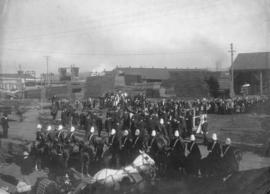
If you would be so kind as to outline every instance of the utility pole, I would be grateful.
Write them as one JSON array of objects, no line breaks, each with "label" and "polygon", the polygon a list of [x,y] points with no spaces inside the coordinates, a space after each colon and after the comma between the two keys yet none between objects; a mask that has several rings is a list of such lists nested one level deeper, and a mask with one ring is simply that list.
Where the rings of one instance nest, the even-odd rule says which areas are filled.
[{"label": "utility pole", "polygon": [[233,47],[233,43],[230,44],[230,48],[229,52],[231,53],[231,86],[230,93],[230,97],[233,98],[235,94],[234,89],[234,67],[233,63],[234,57],[234,53],[236,52]]},{"label": "utility pole", "polygon": [[49,61],[49,56],[44,56],[46,59],[46,83],[45,81],[46,84],[45,85],[49,84],[49,76],[48,78],[49,74],[49,68],[48,70]]},{"label": "utility pole", "polygon": [[[46,71],[44,87],[41,92],[41,101],[42,107],[43,107],[43,103],[45,102],[46,96],[48,96],[47,92],[47,88],[46,88],[48,84],[49,80],[48,77],[48,73],[49,69],[48,71],[49,61],[49,56],[44,56],[46,60]],[[43,110],[44,109],[42,108],[42,112]]]}]

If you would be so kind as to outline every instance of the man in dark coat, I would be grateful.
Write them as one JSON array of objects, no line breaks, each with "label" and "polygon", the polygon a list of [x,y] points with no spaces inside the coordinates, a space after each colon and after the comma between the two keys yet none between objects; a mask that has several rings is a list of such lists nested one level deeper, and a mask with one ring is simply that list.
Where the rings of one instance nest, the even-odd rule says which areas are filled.
[{"label": "man in dark coat", "polygon": [[138,129],[136,129],[135,132],[135,137],[133,139],[132,144],[132,148],[133,160],[138,155],[140,150],[144,150],[144,144],[143,139],[140,134],[140,130]]},{"label": "man in dark coat", "polygon": [[156,161],[157,161],[157,158],[156,158],[158,154],[159,148],[158,149],[157,139],[156,135],[157,135],[155,130],[152,130],[151,135],[151,136],[148,141],[148,148],[147,150],[150,156]]},{"label": "man in dark coat", "polygon": [[187,145],[188,157],[187,155],[186,161],[186,165],[185,163],[186,169],[188,174],[196,176],[200,175],[199,174],[199,172],[201,156],[200,150],[195,140],[196,140],[194,135],[192,134],[190,137],[190,141]]},{"label": "man in dark coat", "polygon": [[207,149],[209,152],[209,153],[206,158],[206,162],[207,170],[209,175],[213,175],[219,172],[220,167],[221,155],[221,149],[220,144],[217,139],[217,135],[214,133],[212,136],[212,142],[208,143],[210,142],[206,143],[208,144]]},{"label": "man in dark coat", "polygon": [[233,148],[231,146],[231,140],[230,138],[226,138],[225,145],[223,145],[221,150],[222,162],[222,169],[224,178],[226,177],[224,176],[230,175],[234,172],[238,170],[238,162],[236,160]]},{"label": "man in dark coat", "polygon": [[8,117],[6,113],[4,113],[2,118],[1,119],[1,123],[3,130],[3,138],[8,138],[8,130],[9,128]]},{"label": "man in dark coat", "polygon": [[185,147],[183,142],[181,138],[178,130],[177,129],[174,133],[174,137],[171,142],[170,145],[170,159],[171,167],[173,170],[177,170],[180,167],[184,167],[185,155]]},{"label": "man in dark coat", "polygon": [[96,119],[96,124],[98,132],[98,136],[100,137],[101,136],[101,132],[103,127],[102,118],[97,116]]},{"label": "man in dark coat", "polygon": [[186,120],[186,126],[187,132],[188,134],[187,133],[188,136],[191,135],[193,126],[193,116],[191,111],[188,111],[185,118]]},{"label": "man in dark coat", "polygon": [[130,161],[130,155],[131,145],[131,141],[129,136],[129,132],[128,130],[124,130],[123,135],[120,141],[121,145],[120,150],[120,162],[121,166],[123,166],[127,165]]},{"label": "man in dark coat", "polygon": [[109,150],[112,155],[111,161],[110,164],[112,167],[116,167],[117,163],[117,159],[120,149],[120,143],[116,133],[116,130],[113,128],[111,131],[111,133],[109,137],[108,142]]}]

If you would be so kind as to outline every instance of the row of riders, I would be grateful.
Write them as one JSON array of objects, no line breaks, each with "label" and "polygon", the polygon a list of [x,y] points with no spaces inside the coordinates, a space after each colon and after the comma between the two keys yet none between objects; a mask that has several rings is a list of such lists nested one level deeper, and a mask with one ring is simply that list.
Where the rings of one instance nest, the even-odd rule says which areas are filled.
[{"label": "row of riders", "polygon": [[[125,166],[131,162],[142,150],[149,154],[155,161],[157,165],[158,171],[161,176],[169,175],[170,177],[174,176],[178,176],[182,173],[195,176],[204,176],[219,175],[223,177],[234,172],[238,169],[238,159],[235,154],[235,150],[231,146],[231,139],[227,138],[225,144],[221,145],[217,138],[216,134],[212,134],[212,140],[205,138],[204,145],[206,145],[208,150],[208,156],[203,159],[195,135],[191,134],[189,138],[183,139],[179,131],[175,130],[173,137],[168,139],[154,129],[149,136],[142,135],[141,130],[137,128],[133,137],[129,130],[120,131],[115,129],[111,130],[108,137],[99,137],[94,127],[91,127],[90,131],[87,137],[79,138],[74,127],[67,130],[61,125],[54,129],[50,125],[44,130],[41,125],[38,125],[37,140],[33,145],[31,151],[31,155],[35,158],[38,168],[43,168],[48,167],[50,171],[55,175],[63,175],[67,172],[68,168],[80,164],[79,166],[82,173],[88,175],[90,167],[95,164],[105,165],[114,168],[121,166]],[[74,163],[70,162],[73,156]]]}]

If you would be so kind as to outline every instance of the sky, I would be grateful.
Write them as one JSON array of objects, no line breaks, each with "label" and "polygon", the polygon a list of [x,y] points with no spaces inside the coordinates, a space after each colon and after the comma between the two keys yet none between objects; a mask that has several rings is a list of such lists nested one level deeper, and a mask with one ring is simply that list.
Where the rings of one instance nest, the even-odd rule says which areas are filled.
[{"label": "sky", "polygon": [[218,63],[224,68],[229,67],[230,63],[230,43],[233,43],[235,51],[234,56],[238,53],[249,52],[261,52],[270,51],[270,0],[131,0],[0,0],[0,63],[2,72],[16,72],[20,67],[26,71],[34,70],[38,74],[47,71],[46,56],[48,56],[48,71],[56,73],[59,67],[69,67],[73,65],[78,66],[82,72],[109,70],[117,66],[122,67],[197,68],[215,68]]}]

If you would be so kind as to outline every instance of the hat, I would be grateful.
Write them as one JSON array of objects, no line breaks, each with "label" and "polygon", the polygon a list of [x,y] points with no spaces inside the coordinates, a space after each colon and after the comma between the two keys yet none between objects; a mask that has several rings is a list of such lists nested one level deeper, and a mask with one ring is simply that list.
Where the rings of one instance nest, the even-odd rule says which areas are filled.
[{"label": "hat", "polygon": [[217,139],[217,134],[215,133],[212,134],[212,138],[215,142]]},{"label": "hat", "polygon": [[50,126],[51,125],[47,126],[47,131],[49,131],[53,128]]},{"label": "hat", "polygon": [[226,145],[230,145],[231,143],[231,139],[230,138],[226,138],[225,143]]},{"label": "hat", "polygon": [[73,125],[70,130],[72,132],[76,131],[75,130],[75,127]]},{"label": "hat", "polygon": [[152,137],[156,136],[156,131],[154,130],[152,130],[151,135]]},{"label": "hat", "polygon": [[93,133],[94,133],[95,130],[93,126],[90,128],[90,132]]},{"label": "hat", "polygon": [[63,126],[61,125],[59,125],[58,128],[59,131],[63,129]]},{"label": "hat", "polygon": [[112,135],[116,134],[116,130],[114,129],[111,130],[111,135]]},{"label": "hat", "polygon": [[164,119],[162,117],[160,120],[160,124],[164,124]]},{"label": "hat", "polygon": [[140,133],[140,130],[138,129],[136,129],[135,134],[137,137]]},{"label": "hat", "polygon": [[126,136],[129,134],[128,130],[124,130],[123,135]]},{"label": "hat", "polygon": [[41,129],[42,127],[41,123],[40,125],[39,123],[37,126],[37,129]]},{"label": "hat", "polygon": [[179,137],[179,131],[177,129],[174,133],[175,138],[176,137]]},{"label": "hat", "polygon": [[26,151],[24,151],[23,154],[23,156],[28,156],[30,154]]},{"label": "hat", "polygon": [[196,139],[194,134],[193,133],[190,137],[191,142],[192,141],[195,141]]}]

